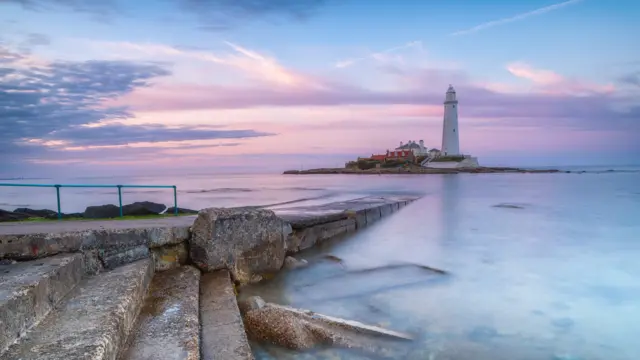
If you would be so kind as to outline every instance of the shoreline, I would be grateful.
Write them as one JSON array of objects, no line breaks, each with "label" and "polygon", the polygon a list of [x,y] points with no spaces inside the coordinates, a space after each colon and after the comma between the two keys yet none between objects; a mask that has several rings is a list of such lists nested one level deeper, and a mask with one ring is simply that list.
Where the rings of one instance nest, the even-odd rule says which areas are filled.
[{"label": "shoreline", "polygon": [[[565,171],[557,169],[532,169],[501,167],[488,167],[466,168],[433,168],[412,167],[408,168],[378,168],[364,170],[348,168],[323,168],[303,170],[288,170],[283,172],[283,175],[303,175],[326,174],[372,175],[403,174],[430,175],[428,174],[448,174],[469,173],[473,174],[492,173],[571,173],[571,171]],[[585,173],[583,171],[575,173]]]}]

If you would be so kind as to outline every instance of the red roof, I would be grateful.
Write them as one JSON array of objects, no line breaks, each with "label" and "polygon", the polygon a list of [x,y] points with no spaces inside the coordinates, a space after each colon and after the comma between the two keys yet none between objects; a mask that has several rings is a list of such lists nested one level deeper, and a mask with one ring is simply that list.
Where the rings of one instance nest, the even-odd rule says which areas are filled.
[{"label": "red roof", "polygon": [[373,160],[384,161],[386,159],[386,155],[372,155],[371,158]]}]

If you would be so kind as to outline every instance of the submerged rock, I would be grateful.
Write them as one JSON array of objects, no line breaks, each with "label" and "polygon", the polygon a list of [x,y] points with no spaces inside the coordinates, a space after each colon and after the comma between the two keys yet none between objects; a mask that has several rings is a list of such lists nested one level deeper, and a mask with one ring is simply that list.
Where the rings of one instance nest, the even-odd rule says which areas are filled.
[{"label": "submerged rock", "polygon": [[525,207],[521,205],[517,204],[506,203],[503,203],[494,205],[492,206],[498,208],[519,209],[524,209]]},{"label": "submerged rock", "polygon": [[305,350],[321,346],[332,346],[357,349],[372,353],[379,353],[392,348],[394,343],[388,340],[412,340],[412,336],[378,327],[319,314],[306,310],[301,310],[264,302],[261,298],[255,296],[243,301],[241,307],[244,318],[245,327],[249,336],[256,340],[296,350]]},{"label": "submerged rock", "polygon": [[123,206],[123,216],[133,216],[156,215],[161,214],[167,207],[163,204],[146,201],[142,202],[136,202]]},{"label": "submerged rock", "polygon": [[284,268],[287,269],[291,270],[307,266],[308,265],[308,261],[304,259],[299,260],[291,256],[287,256],[284,261]]},{"label": "submerged rock", "polygon": [[213,271],[228,268],[234,280],[240,283],[248,283],[261,278],[259,274],[274,273],[281,269],[286,255],[286,245],[285,240],[291,232],[291,226],[270,210],[253,208],[209,208],[200,211],[192,227],[192,234],[190,242],[190,253],[192,261],[203,271]]}]

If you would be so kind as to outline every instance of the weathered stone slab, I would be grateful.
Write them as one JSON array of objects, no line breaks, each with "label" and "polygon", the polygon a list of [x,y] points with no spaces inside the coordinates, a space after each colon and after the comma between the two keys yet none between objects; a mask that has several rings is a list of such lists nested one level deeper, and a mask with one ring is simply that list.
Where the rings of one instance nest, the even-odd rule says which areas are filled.
[{"label": "weathered stone slab", "polygon": [[355,210],[350,210],[346,212],[348,217],[348,218],[352,218],[355,219],[356,225],[356,229],[360,229],[365,227],[367,225],[366,216],[366,210],[361,210],[353,211]]},{"label": "weathered stone slab", "polygon": [[201,350],[202,360],[243,360],[254,359],[247,338],[235,295],[235,290],[228,271],[223,270],[202,275],[200,290]]},{"label": "weathered stone slab", "polygon": [[182,267],[163,272],[154,276],[150,286],[149,294],[139,316],[135,330],[132,334],[128,348],[121,360],[200,360],[199,339],[200,335],[199,316],[199,299],[200,271],[192,266],[182,266]]},{"label": "weathered stone slab", "polygon": [[312,247],[319,242],[327,240],[342,234],[356,230],[356,219],[351,218],[313,226],[308,228],[294,230],[293,235],[293,240],[288,246],[287,250],[291,252],[295,252]]},{"label": "weathered stone slab", "polygon": [[190,253],[192,261],[203,271],[213,271],[228,268],[234,279],[242,284],[250,282],[261,274],[276,272],[282,267],[286,253],[286,240],[290,226],[283,220],[276,216],[274,212],[270,210],[254,208],[237,208],[233,209],[215,208],[208,208],[200,211],[192,229],[192,236],[190,242]]},{"label": "weathered stone slab", "polygon": [[366,210],[365,213],[367,221],[367,224],[370,225],[380,219],[382,215],[381,214],[380,208],[376,206],[376,207],[371,208]]},{"label": "weathered stone slab", "polygon": [[189,255],[187,246],[187,242],[183,242],[175,245],[168,245],[161,247],[152,248],[151,250],[155,265],[155,271],[158,272],[180,267],[188,262]]},{"label": "weathered stone slab", "polygon": [[119,249],[105,252],[100,256],[104,269],[113,269],[120,266],[131,263],[135,261],[150,257],[150,253],[148,247],[145,245],[140,245],[135,247],[127,249],[123,251]]},{"label": "weathered stone slab", "polygon": [[[10,232],[11,228],[0,227],[0,258],[5,258],[21,260],[28,260],[68,252],[84,251],[98,249],[111,252],[115,250],[124,250],[134,247],[143,245],[150,248],[183,242],[189,238],[189,231],[190,225],[180,226],[167,226],[144,228],[136,228],[134,223],[131,228],[121,228],[116,226],[117,223],[125,223],[129,221],[111,221],[113,228],[103,228],[64,232],[13,234],[2,234],[2,232]],[[75,222],[79,227],[86,226],[81,222]],[[37,230],[38,226],[33,229]]]},{"label": "weathered stone slab", "polygon": [[35,324],[43,319],[62,298],[77,285],[83,275],[83,260],[81,254],[72,254],[70,255],[60,255],[40,260],[25,262],[21,262],[9,265],[0,265],[0,353]]},{"label": "weathered stone slab", "polygon": [[145,259],[84,280],[63,300],[63,305],[54,311],[15,345],[11,346],[1,357],[4,360],[70,360],[75,359],[98,360],[111,360],[116,358],[133,326],[153,274],[153,265],[151,259]]},{"label": "weathered stone slab", "polygon": [[392,214],[394,210],[394,204],[386,204],[380,206],[381,217],[386,217]]}]

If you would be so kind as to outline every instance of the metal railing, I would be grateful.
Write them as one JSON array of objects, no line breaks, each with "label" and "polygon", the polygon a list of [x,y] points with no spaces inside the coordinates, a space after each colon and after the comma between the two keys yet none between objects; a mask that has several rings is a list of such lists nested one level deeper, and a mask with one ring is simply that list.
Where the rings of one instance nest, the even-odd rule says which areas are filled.
[{"label": "metal railing", "polygon": [[99,185],[77,184],[32,184],[10,183],[0,183],[0,187],[47,187],[56,189],[57,203],[57,215],[58,219],[62,219],[60,188],[118,188],[119,208],[119,216],[123,218],[122,191],[123,188],[169,188],[173,189],[174,199],[174,215],[178,216],[177,187],[174,185]]}]

